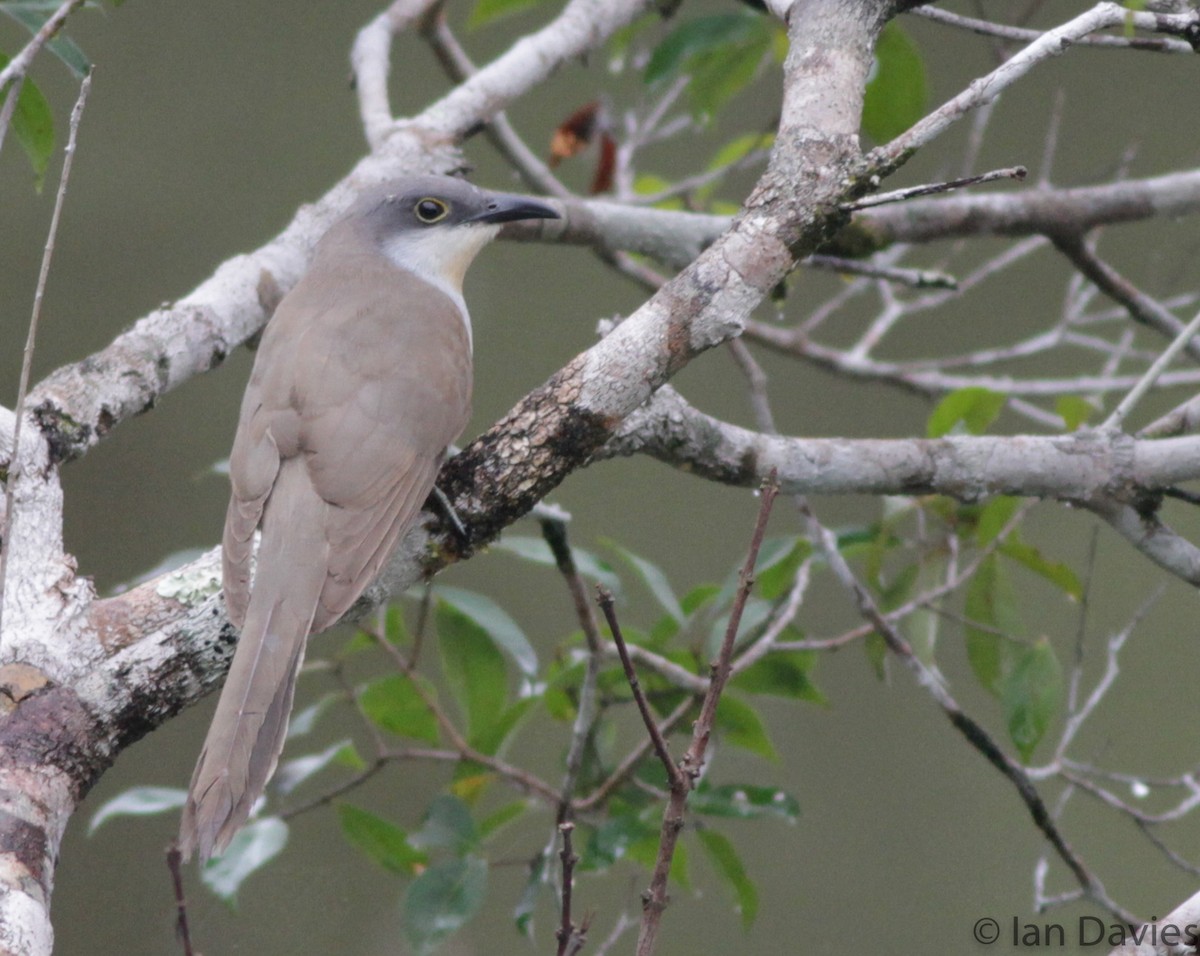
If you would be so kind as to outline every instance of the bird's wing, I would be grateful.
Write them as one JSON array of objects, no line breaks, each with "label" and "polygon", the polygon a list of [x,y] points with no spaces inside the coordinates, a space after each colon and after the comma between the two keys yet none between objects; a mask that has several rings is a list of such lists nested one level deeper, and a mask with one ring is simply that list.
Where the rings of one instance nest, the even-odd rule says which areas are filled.
[{"label": "bird's wing", "polygon": [[460,435],[469,414],[471,391],[471,361],[465,321],[457,304],[438,289],[389,267],[356,283],[354,297],[340,300],[320,368],[313,367],[306,382],[301,419],[302,444],[314,492],[331,506],[326,513],[327,577],[312,628],[317,632],[337,620],[371,582],[394,548],[400,535],[412,525],[432,487],[446,447]]}]

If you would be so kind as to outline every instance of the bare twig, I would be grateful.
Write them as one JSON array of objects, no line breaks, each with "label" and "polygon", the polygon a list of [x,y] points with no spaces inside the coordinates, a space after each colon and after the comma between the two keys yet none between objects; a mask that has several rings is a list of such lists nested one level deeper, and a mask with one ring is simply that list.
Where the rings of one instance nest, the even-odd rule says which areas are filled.
[{"label": "bare twig", "polygon": [[646,699],[627,649],[614,608],[612,594],[601,585],[597,585],[597,601],[607,621],[633,696],[656,753],[665,770],[672,787],[682,783],[680,771],[670,754],[669,749]]},{"label": "bare twig", "polygon": [[[25,77],[32,62],[44,45],[56,35],[72,12],[83,4],[84,0],[66,0],[47,19],[22,49],[8,63],[0,72],[0,91],[15,80],[20,81]],[[0,124],[0,138],[8,124]],[[13,86],[14,95],[19,92],[18,83]]]},{"label": "bare twig", "polygon": [[176,905],[176,933],[182,947],[184,956],[193,956],[194,952],[190,938],[189,925],[182,873],[182,855],[177,845],[172,843],[167,851],[166,862],[171,876]]},{"label": "bare twig", "polygon": [[558,824],[568,820],[571,810],[571,800],[581,767],[587,742],[596,718],[596,683],[600,665],[602,643],[597,624],[584,582],[575,564],[567,539],[565,521],[543,517],[540,521],[543,536],[555,558],[556,564],[567,586],[588,650],[587,662],[579,694],[576,716],[566,759],[558,815]]},{"label": "bare twig", "polygon": [[740,572],[738,586],[719,653],[711,668],[710,684],[693,729],[691,744],[681,760],[677,771],[669,775],[671,791],[661,827],[659,849],[649,888],[643,897],[643,914],[636,953],[640,956],[650,956],[654,951],[662,916],[668,903],[667,885],[675,848],[682,828],[687,799],[703,769],[720,697],[730,673],[732,654],[745,604],[753,584],[753,574],[773,503],[778,493],[778,485],[771,479],[761,488],[762,501],[746,559]]},{"label": "bare twig", "polygon": [[1101,883],[1069,845],[1024,768],[1005,753],[988,732],[961,708],[938,677],[919,659],[905,639],[885,617],[866,588],[856,577],[838,548],[836,537],[818,521],[807,502],[801,502],[800,509],[808,523],[809,532],[826,558],[832,571],[853,598],[859,611],[883,638],[889,649],[913,674],[920,686],[927,691],[954,727],[994,767],[1015,787],[1034,823],[1090,898],[1122,920],[1137,924],[1137,918],[1110,898]]},{"label": "bare twig", "polygon": [[0,92],[4,93],[5,98],[0,109],[0,149],[2,149],[6,134],[10,127],[24,82],[24,76],[19,76],[5,89],[0,86]]},{"label": "bare twig", "polygon": [[78,130],[91,86],[92,73],[82,79],[77,99],[70,116],[68,140],[38,277],[24,351],[14,412],[15,416],[11,461],[5,489],[5,503],[2,534],[0,534],[0,623],[3,619],[5,587],[8,558],[12,545],[11,535],[14,519],[14,501],[15,487],[25,465],[20,446],[26,398],[28,391],[39,320],[59,223],[69,181],[77,142]]},{"label": "bare twig", "polygon": [[[927,19],[992,37],[1020,42],[1030,42],[1041,36],[1042,31],[960,15],[932,5],[914,7],[909,12]],[[1189,43],[1169,38],[1150,38],[1131,36],[1098,35],[1084,37],[1074,42],[1079,46],[1108,48],[1131,49],[1163,53],[1191,54],[1195,52]]]},{"label": "bare twig", "polygon": [[[415,672],[411,664],[398,649],[381,634],[371,633],[376,642],[393,660],[401,672],[410,679],[413,688],[450,742],[458,759],[477,763],[518,785],[528,792],[533,793],[555,805],[560,801],[558,792],[535,775],[495,757],[484,754],[472,747],[435,699],[416,677]],[[388,751],[389,756],[419,756],[429,759],[443,759],[444,752],[414,749],[402,751]]]},{"label": "bare twig", "polygon": [[1128,24],[1136,28],[1169,32],[1181,31],[1194,24],[1194,19],[1183,15],[1175,16],[1132,12],[1113,2],[1101,2],[1061,25],[1038,35],[1026,46],[987,75],[974,81],[964,90],[887,144],[873,151],[869,158],[873,165],[885,170],[894,168],[941,134],[969,112],[993,100],[1037,65],[1054,57],[1090,35],[1106,29],[1123,27]]},{"label": "bare twig", "polygon": [[[1082,238],[1076,235],[1056,235],[1051,238],[1055,245],[1086,277],[1111,298],[1125,306],[1131,318],[1167,337],[1174,338],[1180,336],[1184,324],[1168,309],[1152,297],[1143,292],[1095,253]],[[1200,361],[1200,343],[1190,338],[1184,346],[1192,358]]]},{"label": "bare twig", "polygon": [[1017,166],[992,171],[944,182],[910,187],[868,197],[852,202],[842,204],[841,209],[848,212],[905,201],[923,196],[945,193],[958,189],[987,183],[1002,179],[1024,180],[1028,173],[1027,167]]},{"label": "bare twig", "polygon": [[[585,797],[575,801],[572,806],[576,813],[588,812],[604,805],[614,792],[630,778],[641,762],[653,748],[652,739],[648,734],[638,742],[604,781]],[[690,696],[679,703],[657,726],[659,735],[665,738],[688,714],[694,708],[695,698]]]},{"label": "bare twig", "polygon": [[560,855],[562,870],[561,910],[560,925],[555,935],[558,942],[557,956],[574,956],[585,946],[592,917],[590,913],[585,915],[578,927],[574,923],[572,917],[573,872],[579,859],[574,852],[572,839],[574,824],[569,821],[564,821],[557,826],[563,840]]},{"label": "bare twig", "polygon": [[312,798],[302,803],[282,811],[278,814],[281,819],[286,820],[299,816],[328,805],[345,794],[351,792],[376,775],[395,755],[381,749],[377,757],[365,767],[347,779]]},{"label": "bare twig", "polygon": [[[569,198],[573,194],[517,133],[505,113],[501,112],[493,116],[484,127],[484,133],[497,150],[521,176],[528,186],[559,198]],[[438,6],[426,20],[422,34],[453,82],[460,83],[478,71],[450,28],[443,10]]]},{"label": "bare twig", "polygon": [[379,149],[395,122],[391,109],[388,88],[391,47],[394,36],[411,26],[441,0],[395,0],[360,31],[354,42],[351,53],[351,62],[364,132],[372,149]]},{"label": "bare twig", "polygon": [[887,267],[870,262],[818,254],[809,257],[800,264],[809,267],[827,270],[849,275],[857,275],[884,280],[915,289],[925,288],[958,289],[958,281],[954,276],[935,270]]},{"label": "bare twig", "polygon": [[1200,313],[1197,314],[1162,353],[1121,401],[1102,426],[1107,429],[1121,429],[1125,420],[1136,405],[1155,384],[1178,354],[1189,344],[1200,329]]},{"label": "bare twig", "polygon": [[596,956],[606,956],[626,932],[637,924],[624,910],[619,915],[613,929],[608,936],[596,949]]}]

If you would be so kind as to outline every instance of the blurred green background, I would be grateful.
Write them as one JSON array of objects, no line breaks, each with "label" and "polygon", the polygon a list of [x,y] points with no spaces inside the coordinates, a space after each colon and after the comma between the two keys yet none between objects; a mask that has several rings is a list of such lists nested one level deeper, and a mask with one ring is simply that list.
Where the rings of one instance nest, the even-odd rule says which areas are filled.
[{"label": "blurred green background", "polygon": [[[78,14],[68,30],[97,65],[45,305],[33,379],[95,350],[158,303],[183,296],[227,257],[257,247],[349,170],[365,149],[348,80],[348,51],[356,31],[380,9],[363,0],[317,5],[222,0],[129,2]],[[779,764],[717,746],[718,778],[781,786],[801,801],[799,824],[729,824],[763,897],[758,922],[744,932],[722,884],[696,859],[693,892],[676,889],[659,950],[665,954],[733,952],[975,951],[970,929],[978,917],[1031,920],[1031,871],[1044,846],[1012,789],[961,739],[904,672],[879,683],[858,647],[822,660],[815,674],[830,706],[766,705]],[[131,579],[179,548],[210,547],[218,540],[227,488],[210,466],[226,455],[250,356],[241,349],[223,366],[166,396],[152,414],[127,423],[66,473],[68,547],[103,592]],[[1004,96],[978,166],[1039,165],[1056,94],[1065,94],[1053,180],[1060,185],[1104,181],[1125,160],[1132,176],[1196,165],[1195,63],[1190,58],[1073,50]],[[86,821],[103,801],[135,784],[186,786],[213,702],[209,700],[124,753],[81,808],[64,841],[53,906],[59,953],[174,953],[172,893],[162,856],[177,817],[113,821],[88,838]],[[345,845],[332,812],[300,818],[283,859],[244,885],[235,911],[209,896],[189,872],[190,923],[205,953],[405,953],[399,908],[404,886]],[[584,250],[502,244],[487,250],[467,279],[478,359],[473,435],[593,340],[597,320],[629,312],[643,297]],[[679,592],[723,575],[741,558],[758,504],[749,492],[712,486],[646,460],[620,460],[573,475],[552,498],[573,514],[572,541],[600,551],[609,536],[663,565]],[[1170,776],[1197,762],[1197,699],[1186,676],[1198,662],[1194,591],[1172,581],[1125,651],[1121,681],[1077,745],[1077,755],[1136,773]],[[781,429],[792,434],[874,436],[922,435],[929,406],[913,397],[763,356]],[[60,158],[57,154],[43,195],[34,195],[24,158],[11,140],[0,160],[0,387],[10,407]],[[943,313],[916,323],[905,346],[934,352],[1041,328],[1058,312],[1067,273],[1049,252]],[[1063,828],[1117,899],[1146,916],[1160,915],[1195,890],[1197,879],[1170,867],[1126,821],[1076,796]],[[556,575],[493,552],[447,572],[443,581],[492,594],[522,625],[544,657],[574,625],[569,601]],[[553,913],[541,910],[533,945],[516,934],[510,914],[524,883],[523,863],[545,843],[548,820],[512,831],[508,866],[492,869],[487,909],[445,953],[552,952]],[[1197,223],[1153,221],[1112,232],[1103,249],[1133,279],[1162,296],[1194,283]],[[1126,621],[1163,576],[1102,528],[1085,631],[1092,680],[1102,665],[1102,639]],[[610,80],[604,56],[565,69],[510,114],[536,149],[543,150],[554,127]],[[906,22],[926,58],[935,103],[995,63],[990,43],[919,21]],[[676,383],[703,410],[749,425],[746,390],[731,360],[717,351],[688,367]],[[393,57],[394,108],[412,114],[447,88],[435,61],[416,37],[399,39]],[[440,768],[383,774],[356,800],[409,823],[447,776]],[[636,915],[645,873],[620,866],[605,879],[580,882],[578,908],[597,910],[590,952],[623,908]],[[1027,533],[1054,557],[1084,566],[1094,523],[1088,515],[1041,505]],[[1031,579],[1021,582],[1027,615],[1069,661],[1079,610]],[[958,174],[965,124],[904,169],[895,185]],[[803,618],[813,635],[832,634],[855,620],[847,598],[823,577]],[[675,176],[723,140],[715,133],[654,148],[646,171]],[[44,55],[35,72],[63,135],[75,89],[62,66]],[[960,701],[1001,733],[998,705],[972,684],[956,646],[945,662]],[[541,10],[462,37],[479,62],[540,21]],[[740,129],[761,129],[777,109],[769,82],[735,102]],[[465,147],[481,184],[514,189],[516,182],[478,137]],[[874,519],[877,500],[817,500],[818,514],[831,525]],[[798,316],[839,286],[836,278],[803,275],[787,306]],[[547,722],[546,740],[524,754],[550,773],[563,743],[560,728]],[[1200,820],[1188,819],[1167,833],[1182,855],[1200,859]],[[623,618],[649,626],[653,607],[631,581]],[[0,23],[0,48],[13,53],[25,38],[9,23]],[[781,501],[772,529],[791,533],[800,522]],[[1093,910],[1075,906],[1040,918],[1065,922]],[[301,694],[326,690],[317,674],[304,679]],[[579,188],[590,175],[581,165],[564,173]],[[1073,887],[1056,863],[1051,887]],[[731,200],[751,181],[743,175],[726,192]],[[636,80],[617,87],[636,97]]]}]

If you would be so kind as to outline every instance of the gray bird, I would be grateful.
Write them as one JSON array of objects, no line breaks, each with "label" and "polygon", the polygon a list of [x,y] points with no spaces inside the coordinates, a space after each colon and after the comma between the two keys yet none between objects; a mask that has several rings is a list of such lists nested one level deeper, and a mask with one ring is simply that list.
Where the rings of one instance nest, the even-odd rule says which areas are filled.
[{"label": "gray bird", "polygon": [[[429,176],[400,179],[368,193],[318,241],[309,271],[280,303],[263,336],[243,402],[230,461],[232,491],[223,534],[223,581],[228,616],[242,634],[194,775],[181,821],[180,846],[186,860],[195,850],[203,860],[224,850],[264,790],[280,757],[307,636],[333,625],[370,584],[399,540],[416,520],[450,444],[459,436],[468,419],[472,387],[472,336],[461,284],[469,264],[505,221],[559,217],[551,207],[528,198],[484,191],[455,178]],[[262,531],[254,582],[249,574],[254,532]]]}]

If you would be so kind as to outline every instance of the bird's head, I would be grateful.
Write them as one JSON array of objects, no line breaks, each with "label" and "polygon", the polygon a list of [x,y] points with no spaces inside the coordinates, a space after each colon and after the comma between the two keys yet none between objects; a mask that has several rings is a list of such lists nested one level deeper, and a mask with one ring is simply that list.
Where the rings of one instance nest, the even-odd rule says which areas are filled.
[{"label": "bird's head", "polygon": [[545,203],[528,197],[483,190],[464,180],[440,176],[420,176],[400,179],[373,190],[362,198],[351,212],[351,219],[357,215],[385,256],[396,265],[460,294],[466,270],[480,250],[494,237],[503,223],[518,220],[559,218],[559,213]]}]

